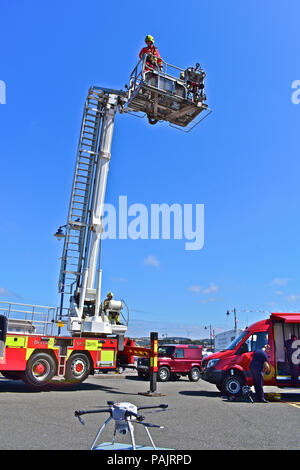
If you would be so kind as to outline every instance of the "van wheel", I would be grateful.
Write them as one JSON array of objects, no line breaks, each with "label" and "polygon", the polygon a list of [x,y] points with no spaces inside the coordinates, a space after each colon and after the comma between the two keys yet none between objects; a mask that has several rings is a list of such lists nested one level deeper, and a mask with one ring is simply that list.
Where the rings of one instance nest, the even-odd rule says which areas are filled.
[{"label": "van wheel", "polygon": [[192,367],[188,375],[190,381],[195,382],[199,381],[200,377],[200,369],[197,367]]},{"label": "van wheel", "polygon": [[222,385],[221,387],[225,394],[230,395],[236,396],[240,396],[242,393],[242,389],[245,384],[245,381],[242,376],[238,375],[229,375],[223,380]]},{"label": "van wheel", "polygon": [[159,368],[158,371],[157,377],[160,382],[165,382],[169,380],[170,376],[170,369],[169,371],[168,367],[163,366]]}]

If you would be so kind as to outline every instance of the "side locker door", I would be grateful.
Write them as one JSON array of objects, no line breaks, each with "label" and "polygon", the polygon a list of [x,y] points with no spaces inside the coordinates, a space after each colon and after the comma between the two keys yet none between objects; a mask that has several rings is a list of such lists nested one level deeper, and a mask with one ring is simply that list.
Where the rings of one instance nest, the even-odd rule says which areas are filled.
[{"label": "side locker door", "polygon": [[0,315],[0,359],[4,359],[5,353],[5,345],[7,330],[7,317],[3,315]]}]

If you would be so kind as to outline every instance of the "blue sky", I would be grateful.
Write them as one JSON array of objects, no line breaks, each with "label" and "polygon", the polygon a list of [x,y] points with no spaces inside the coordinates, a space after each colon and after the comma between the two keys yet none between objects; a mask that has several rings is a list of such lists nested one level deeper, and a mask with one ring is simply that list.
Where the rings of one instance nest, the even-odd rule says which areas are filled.
[{"label": "blue sky", "polygon": [[[269,311],[298,311],[300,307],[299,144],[300,105],[292,104],[292,83],[300,78],[299,51],[299,2],[271,0],[241,2],[237,0],[189,2],[188,7],[181,2],[135,2],[67,1],[1,0],[1,56],[0,79],[6,83],[6,104],[0,104],[1,200],[1,245],[0,300],[58,306],[59,298],[57,287],[62,246],[53,236],[58,226],[66,222],[84,100],[91,85],[123,89],[135,64],[146,34],[152,34],[164,60],[184,68],[199,62],[206,71],[206,94],[213,113],[188,135],[163,124],[149,126],[146,120],[119,114],[116,119],[106,201],[117,206],[119,195],[126,195],[129,204],[141,203],[149,207],[154,203],[205,204],[205,242],[202,250],[185,251],[183,240],[107,240],[102,247],[103,291],[112,290],[117,298],[125,298],[131,313],[129,335],[148,335],[150,331],[195,337],[208,336],[204,326],[211,325],[217,332],[233,327],[233,317],[226,318],[226,310],[236,307],[240,328],[265,317]],[[144,263],[151,256],[154,263]]]}]

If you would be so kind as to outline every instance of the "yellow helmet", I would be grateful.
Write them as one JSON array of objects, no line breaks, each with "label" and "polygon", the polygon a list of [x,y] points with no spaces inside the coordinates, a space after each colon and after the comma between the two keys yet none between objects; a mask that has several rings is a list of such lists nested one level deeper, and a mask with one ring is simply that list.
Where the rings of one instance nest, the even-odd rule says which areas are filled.
[{"label": "yellow helmet", "polygon": [[113,293],[111,292],[110,291],[107,295],[107,297],[113,297]]},{"label": "yellow helmet", "polygon": [[153,43],[154,45],[154,40],[153,36],[149,35],[147,35],[145,39],[145,42],[149,41]]}]

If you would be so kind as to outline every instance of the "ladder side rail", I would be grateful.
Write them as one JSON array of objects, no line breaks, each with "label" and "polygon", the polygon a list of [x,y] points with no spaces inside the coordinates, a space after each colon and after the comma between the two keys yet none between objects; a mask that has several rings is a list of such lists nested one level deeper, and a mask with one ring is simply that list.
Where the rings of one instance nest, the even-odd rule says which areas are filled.
[{"label": "ladder side rail", "polygon": [[88,261],[87,266],[89,270],[88,281],[88,288],[94,289],[95,276],[97,269],[97,262],[99,250],[99,244],[101,235],[103,214],[109,164],[111,156],[111,148],[115,117],[117,110],[117,96],[109,93],[108,97],[102,123],[98,154],[98,158],[95,177],[91,207],[91,222],[93,229],[92,229]]},{"label": "ladder side rail", "polygon": [[[63,255],[61,261],[61,271],[60,269],[61,274],[59,280],[59,292],[63,294],[65,290],[65,273],[64,273],[66,265],[66,255],[68,243],[68,237],[67,239],[68,231],[68,227],[67,225],[66,234],[64,240]],[[68,218],[68,222],[69,220],[69,216],[71,209],[73,197],[74,185],[75,187],[76,172],[77,164],[79,153],[80,144],[82,136],[84,123],[84,120],[86,112],[86,108],[88,103],[88,99],[86,99],[82,118],[80,133],[79,145],[78,145],[76,162],[75,163],[75,167],[73,176],[72,191],[69,203]]]},{"label": "ladder side rail", "polygon": [[99,128],[97,144],[96,151],[97,149],[97,155],[94,162],[93,174],[92,178],[92,182],[90,190],[87,220],[86,227],[84,235],[84,241],[82,245],[82,256],[83,262],[79,268],[78,266],[78,271],[83,272],[87,266],[87,262],[90,242],[91,232],[90,228],[92,223],[91,220],[91,213],[92,209],[94,188],[97,168],[99,157],[99,141],[101,138],[101,131],[103,123],[103,119],[104,107],[105,105],[102,100],[102,109],[101,107],[102,115],[101,121],[99,124]]},{"label": "ladder side rail", "polygon": [[[99,137],[99,133],[101,122],[101,103],[102,99],[100,95],[96,93],[90,88],[85,104],[82,121],[74,173],[72,190],[69,207],[68,220],[65,237],[62,260],[61,261],[61,273],[59,285],[59,291],[62,295],[66,290],[66,273],[68,261],[68,253],[72,244],[77,246],[78,257],[77,268],[74,272],[74,278],[79,282],[84,251],[84,245],[86,237],[88,210],[91,191],[91,187],[94,175],[95,157]],[[77,217],[80,221],[77,228],[78,233],[74,232],[74,221],[76,225]],[[87,166],[86,170],[81,169],[83,164]],[[92,138],[84,136],[87,132]],[[71,293],[71,285],[67,284],[70,289],[69,293]],[[81,175],[84,170],[86,175]],[[74,241],[71,241],[71,237],[74,237]],[[79,197],[82,201],[77,201]],[[89,132],[91,128],[93,132]],[[64,303],[62,299],[61,305]],[[96,103],[91,102],[96,100]],[[94,124],[91,127],[90,123]],[[88,140],[91,142],[84,142]],[[87,119],[88,117],[93,119]],[[87,126],[89,130],[86,130]],[[88,160],[88,162],[82,160]]]},{"label": "ladder side rail", "polygon": [[[90,226],[87,237],[86,252],[83,271],[85,274],[80,291],[80,307],[78,310],[78,316],[82,318],[83,310],[83,306],[87,296],[87,293],[93,291],[96,300],[97,294],[101,289],[101,278],[97,269],[97,263],[99,256],[99,247],[103,226],[102,227],[105,195],[109,165],[111,154],[111,148],[115,117],[118,107],[118,94],[109,93],[106,97],[105,107],[102,119],[97,161],[95,171],[95,176],[93,184],[91,202],[89,214]],[[94,292],[97,271],[98,273],[97,288]],[[98,315],[99,311],[94,313]]]},{"label": "ladder side rail", "polygon": [[[102,98],[99,97],[97,101],[97,108],[98,116],[96,115],[95,119],[97,123],[97,126],[95,126],[93,136],[94,134],[94,141],[92,146],[92,150],[95,154],[92,165],[92,170],[90,170],[90,184],[86,195],[85,202],[86,206],[85,211],[85,225],[80,234],[80,240],[79,259],[78,263],[77,272],[82,272],[83,265],[82,264],[85,248],[86,239],[88,223],[88,220],[90,212],[90,201],[95,174],[95,170],[97,158],[96,156],[98,144],[103,112]],[[92,88],[91,87],[90,92],[92,95],[94,92]]]}]

